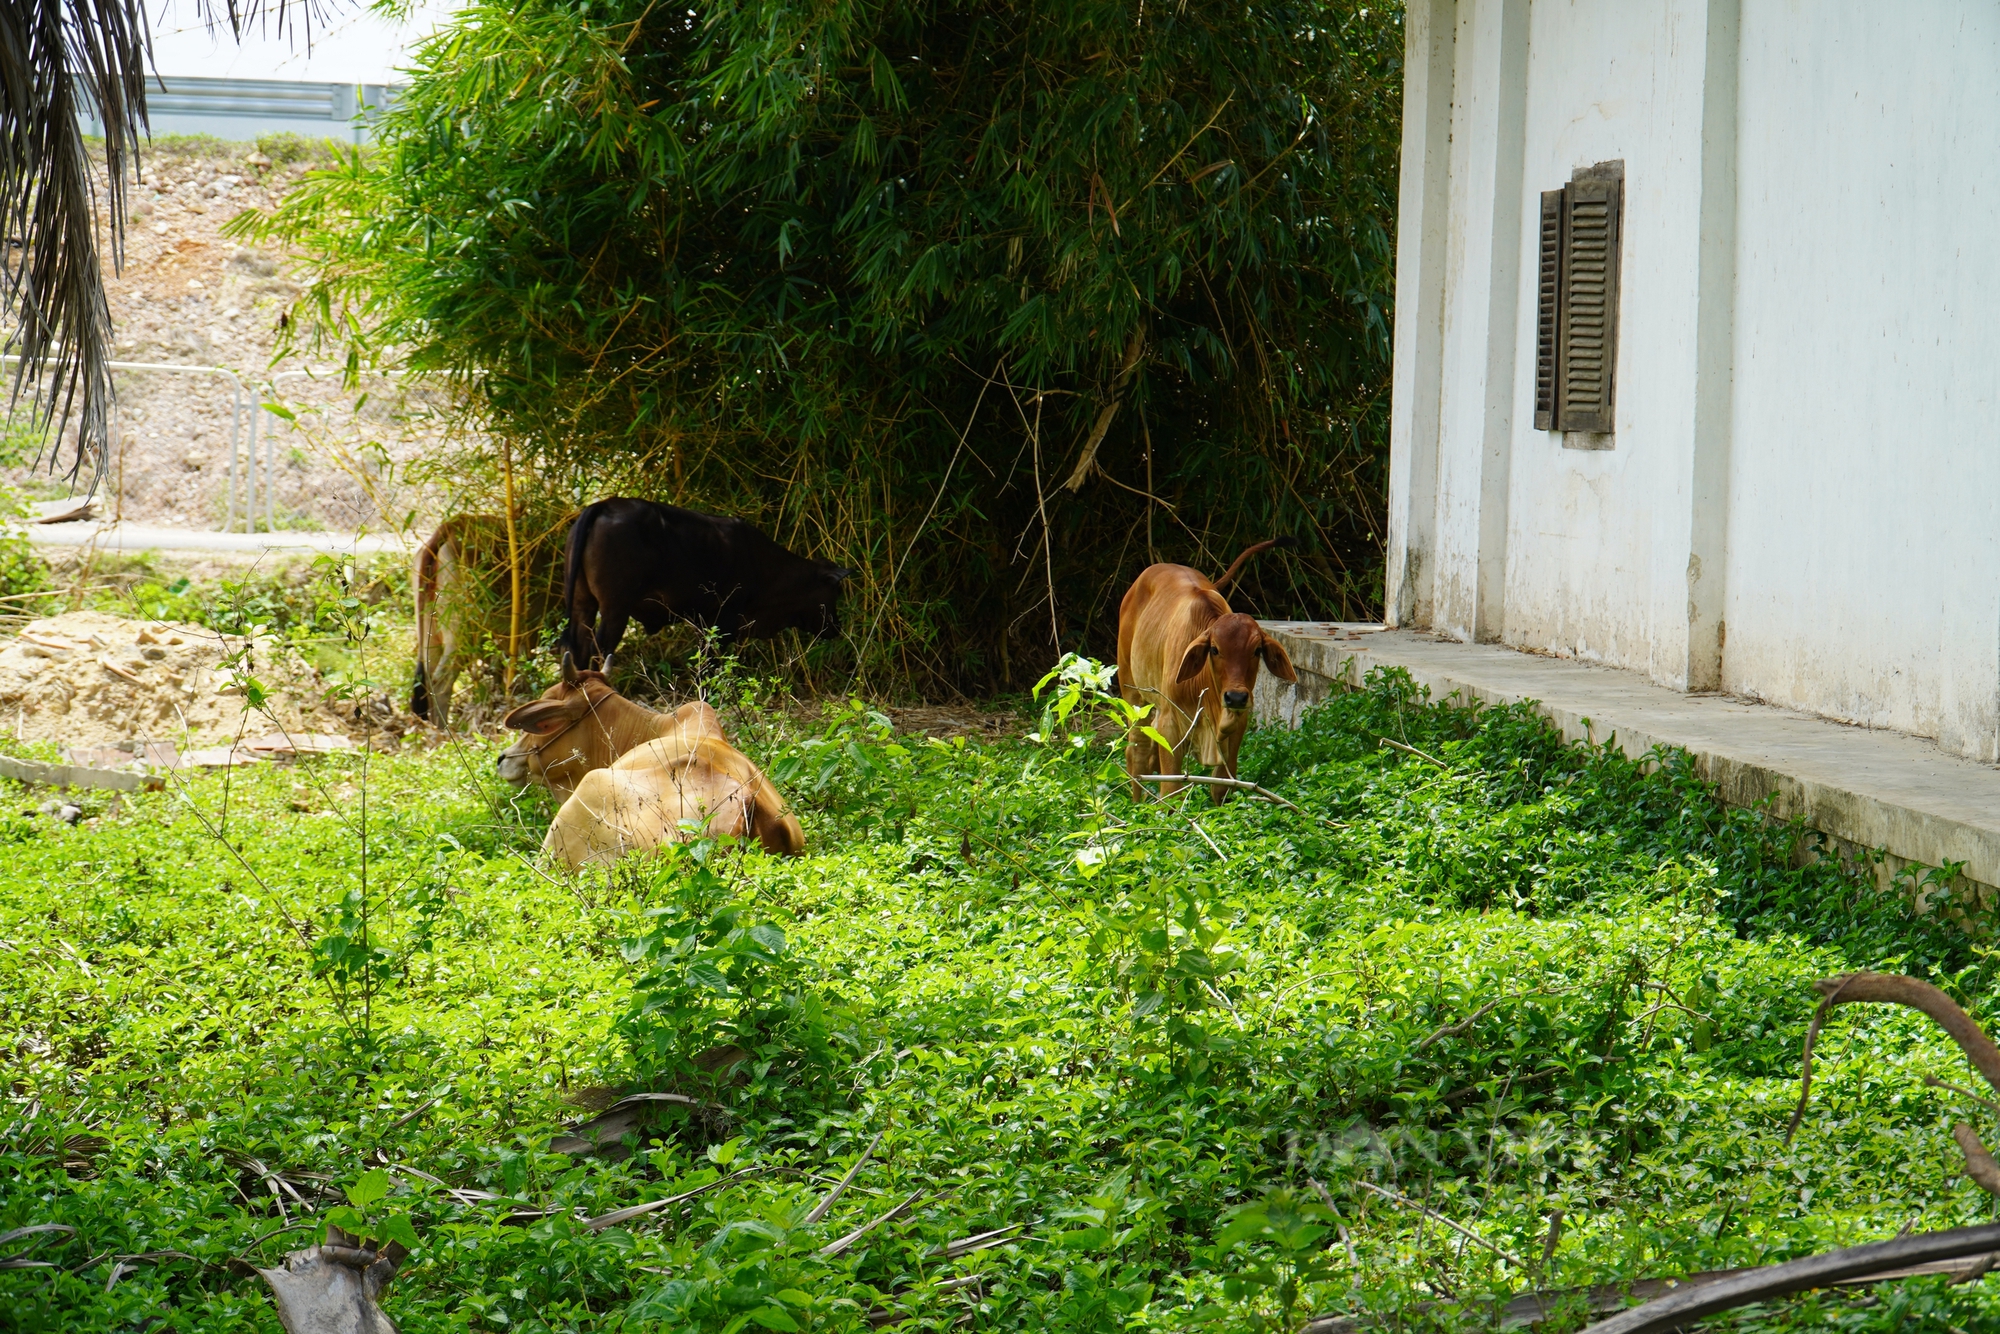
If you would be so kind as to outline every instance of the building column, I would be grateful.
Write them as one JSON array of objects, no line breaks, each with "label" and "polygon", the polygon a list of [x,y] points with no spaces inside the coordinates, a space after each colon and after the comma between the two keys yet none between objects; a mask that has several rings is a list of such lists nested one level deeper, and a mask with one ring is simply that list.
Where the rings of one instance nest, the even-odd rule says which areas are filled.
[{"label": "building column", "polygon": [[1432,618],[1431,580],[1434,555],[1445,260],[1449,231],[1450,145],[1458,0],[1408,0],[1405,13],[1405,89],[1398,218],[1386,555],[1385,618],[1390,625],[1428,626]]},{"label": "building column", "polygon": [[1517,394],[1516,351],[1522,256],[1523,165],[1528,53],[1528,0],[1469,0],[1459,6],[1449,192],[1450,223],[1446,262],[1441,362],[1432,630],[1461,639],[1496,640],[1503,634],[1510,460]]},{"label": "building column", "polygon": [[1690,552],[1687,565],[1688,623],[1685,690],[1719,690],[1726,633],[1724,618],[1733,400],[1740,0],[1708,0],[1703,76],[1699,266],[1697,281],[1696,363],[1692,458]]}]

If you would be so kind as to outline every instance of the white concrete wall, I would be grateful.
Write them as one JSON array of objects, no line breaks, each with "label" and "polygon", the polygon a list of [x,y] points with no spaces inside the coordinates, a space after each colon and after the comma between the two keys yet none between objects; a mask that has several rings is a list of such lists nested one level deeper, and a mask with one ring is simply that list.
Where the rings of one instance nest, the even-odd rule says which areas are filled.
[{"label": "white concrete wall", "polygon": [[[1677,687],[1691,680],[1688,625],[1696,389],[1703,307],[1696,282],[1703,242],[1706,35],[1716,9],[1732,12],[1735,0],[1664,0],[1657,4],[1608,5],[1577,0],[1431,0],[1411,5],[1392,449],[1389,585],[1391,622],[1631,667]],[[1625,305],[1618,373],[1617,432],[1573,440],[1534,429],[1531,410],[1539,193],[1566,183],[1575,169],[1614,159],[1627,163]]]},{"label": "white concrete wall", "polygon": [[1546,2],[1534,4],[1529,43],[1521,272],[1512,395],[1519,404],[1533,403],[1536,262],[1540,191],[1565,185],[1575,169],[1610,160],[1625,161],[1625,194],[1621,307],[1613,435],[1609,439],[1535,430],[1531,411],[1514,418],[1504,640],[1510,644],[1631,668],[1678,687],[1686,676],[1690,482],[1696,347],[1703,74],[1706,0],[1653,3]]},{"label": "white concrete wall", "polygon": [[1723,685],[1729,690],[1852,721],[1934,736],[1950,750],[1991,761],[2000,755],[2000,323],[2000,6],[1963,0],[1913,0],[1889,10],[1863,0],[1743,0],[1734,404]]},{"label": "white concrete wall", "polygon": [[[1677,688],[1721,688],[1842,719],[1929,735],[1964,755],[2000,760],[2000,365],[1989,312],[2000,308],[2000,7],[1987,0],[1916,0],[1895,9],[1842,0],[1411,0],[1392,443],[1389,612],[1392,622],[1625,666]],[[1615,433],[1608,449],[1580,450],[1532,426],[1535,247],[1539,192],[1565,183],[1575,168],[1615,158],[1627,168]]]}]

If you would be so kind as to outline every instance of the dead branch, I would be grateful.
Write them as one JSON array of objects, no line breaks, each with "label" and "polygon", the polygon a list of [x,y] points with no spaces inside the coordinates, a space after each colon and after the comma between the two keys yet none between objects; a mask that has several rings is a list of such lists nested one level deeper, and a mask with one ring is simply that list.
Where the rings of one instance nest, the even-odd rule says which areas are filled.
[{"label": "dead branch", "polygon": [[1227,861],[1227,856],[1223,851],[1201,826],[1191,817],[1187,817],[1187,823],[1211,849],[1220,861]]},{"label": "dead branch", "polygon": [[[1145,347],[1145,328],[1141,326],[1134,329],[1107,398],[1090,431],[1077,463],[1065,485],[1070,492],[1079,491],[1095,467],[1099,447],[1121,404],[1124,392],[1138,370]],[[1109,194],[1106,189],[1105,198],[1114,231],[1117,231],[1116,212],[1110,210]]]},{"label": "dead branch", "polygon": [[1482,1006],[1462,1021],[1438,1029],[1419,1042],[1414,1050],[1420,1051],[1445,1037],[1461,1035],[1480,1019],[1496,1007],[1506,1003],[1541,996],[1546,997],[1564,994],[1569,988],[1546,989],[1536,988],[1528,991],[1502,996]]},{"label": "dead branch", "polygon": [[804,1219],[801,1225],[809,1226],[820,1222],[851,1184],[862,1168],[871,1158],[886,1131],[885,1126],[871,1141],[862,1154],[839,1180],[824,1199],[810,1211]]},{"label": "dead branch", "polygon": [[1519,1258],[1487,1239],[1420,1203],[1394,1192],[1358,1179],[1354,1184],[1394,1203],[1410,1208],[1459,1233],[1467,1239],[1525,1271],[1530,1267]]},{"label": "dead branch", "polygon": [[1419,759],[1447,772],[1451,772],[1451,766],[1439,759],[1411,745],[1387,737],[1377,738],[1381,744]]},{"label": "dead branch", "polygon": [[1331,828],[1344,829],[1346,825],[1326,819],[1304,809],[1257,784],[1244,780],[1226,777],[1179,773],[1175,774],[1140,774],[1140,781],[1157,783],[1184,782],[1218,787],[1245,792],[1253,798],[1269,802],[1319,821]]},{"label": "dead branch", "polygon": [[1837,1005],[1855,1003],[1899,1004],[1922,1011],[1942,1027],[1996,1092],[2000,1092],[2000,1048],[1948,995],[1928,982],[1912,977],[1858,971],[1818,981],[1813,985],[1824,997],[1809,1027],[1804,1049],[1800,1100],[1786,1131],[1789,1144],[1803,1116],[1810,1090],[1813,1046],[1828,1013]]},{"label": "dead branch", "polygon": [[1964,1156],[1968,1177],[1989,1193],[2000,1197],[2000,1166],[1980,1142],[1974,1131],[1967,1125],[1960,1123],[1954,1126],[1952,1133]]},{"label": "dead branch", "polygon": [[1483,1005],[1464,1020],[1438,1029],[1419,1042],[1414,1050],[1421,1051],[1433,1043],[1447,1036],[1457,1036],[1462,1034],[1481,1018],[1494,1009],[1509,1000],[1520,997],[1508,996],[1497,998]]},{"label": "dead branch", "polygon": [[1926,1076],[1923,1082],[1926,1087],[1945,1089],[1959,1094],[1981,1104],[1995,1113],[2000,1113],[2000,1103],[1980,1095],[1973,1091],[1933,1076]]},{"label": "dead branch", "polygon": [[898,1218],[910,1211],[922,1199],[922,1190],[909,1196],[905,1201],[820,1250],[819,1257],[823,1259],[832,1259],[845,1252],[874,1229]]},{"label": "dead branch", "polygon": [[[1493,1308],[1494,1327],[1510,1329],[1546,1320],[1582,1299],[1590,1315],[1613,1315],[1633,1309],[1627,1305],[1634,1299],[1647,1301],[1674,1293],[1686,1294],[1721,1281],[1763,1272],[1755,1268],[1700,1272],[1668,1278],[1647,1278],[1583,1289],[1529,1291]],[[1977,1280],[1989,1272],[1999,1255],[1988,1253],[1877,1270],[1842,1280],[1833,1286],[1857,1287],[1928,1275],[1945,1276],[1960,1284]],[[1396,1328],[1411,1315],[1438,1309],[1446,1303],[1428,1302],[1401,1311],[1359,1316],[1321,1315],[1308,1322],[1299,1334],[1358,1334],[1367,1329]]]},{"label": "dead branch", "polygon": [[1544,1272],[1552,1260],[1561,1239],[1565,1218],[1565,1210],[1558,1206],[1548,1215],[1548,1224],[1541,1259],[1541,1265]]},{"label": "dead branch", "polygon": [[592,1232],[599,1232],[653,1212],[688,1202],[694,1198],[757,1172],[762,1172],[762,1168],[740,1168],[736,1171],[676,1196],[669,1196],[663,1200],[649,1200],[644,1204],[633,1204],[627,1208],[614,1208],[610,1214],[599,1214],[594,1218],[587,1218],[582,1225]]},{"label": "dead branch", "polygon": [[1316,1178],[1308,1175],[1307,1179],[1334,1217],[1335,1227],[1345,1249],[1350,1268],[1359,1273],[1359,1267],[1357,1252],[1351,1237],[1342,1220],[1336,1203],[1327,1188]]},{"label": "dead branch", "polygon": [[439,1102],[443,1095],[435,1095],[401,1117],[388,1128],[391,1133],[401,1129],[406,1126]]},{"label": "dead branch", "polygon": [[1661,1334],[1688,1326],[1706,1316],[1802,1291],[1880,1275],[1889,1270],[1989,1253],[2000,1248],[2000,1223],[1921,1234],[1829,1252],[1771,1266],[1737,1272],[1697,1286],[1688,1286],[1588,1327],[1586,1334]]},{"label": "dead branch", "polygon": [[1173,781],[1195,783],[1247,792],[1258,798],[1304,814],[1310,814],[1301,808],[1255,783],[1234,778],[1180,773],[1176,774],[1148,774],[1140,776],[1140,781],[1163,783]]},{"label": "dead branch", "polygon": [[1023,1223],[1017,1223],[1006,1227],[954,1240],[935,1248],[926,1258],[947,1260],[958,1258],[978,1251],[1012,1243],[1021,1239],[1015,1235],[1031,1225]]}]

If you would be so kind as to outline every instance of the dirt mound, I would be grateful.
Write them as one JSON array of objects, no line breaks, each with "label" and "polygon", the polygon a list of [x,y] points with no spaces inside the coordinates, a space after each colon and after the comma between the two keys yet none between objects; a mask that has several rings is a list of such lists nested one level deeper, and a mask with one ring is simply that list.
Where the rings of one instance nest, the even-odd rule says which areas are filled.
[{"label": "dirt mound", "polygon": [[[247,640],[192,625],[136,621],[87,610],[33,621],[0,650],[0,727],[10,727],[20,739],[88,746],[147,739],[213,744],[272,731],[341,732],[344,722],[327,711],[321,686],[312,668],[268,639]],[[266,691],[263,710],[246,714],[245,674]]]}]

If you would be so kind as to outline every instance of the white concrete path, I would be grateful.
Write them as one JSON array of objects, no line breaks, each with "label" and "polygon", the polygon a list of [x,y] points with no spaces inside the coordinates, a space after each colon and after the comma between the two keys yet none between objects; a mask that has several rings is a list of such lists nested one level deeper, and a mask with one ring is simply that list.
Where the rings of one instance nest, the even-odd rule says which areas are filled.
[{"label": "white concrete path", "polygon": [[1612,741],[1635,759],[1656,746],[1684,748],[1726,801],[1744,806],[1773,794],[1774,814],[1804,817],[1809,825],[1864,849],[1884,849],[1896,859],[1931,866],[1962,861],[1966,878],[2000,887],[2000,768],[1966,760],[1907,734],[1848,726],[1797,712],[1717,695],[1684,695],[1620,670],[1375,626],[1266,621],[1302,674],[1297,688],[1261,674],[1256,702],[1259,719],[1295,721],[1299,709],[1342,682],[1356,686],[1372,666],[1402,667],[1438,701],[1451,698],[1495,704],[1528,700],[1570,740]]},{"label": "white concrete path", "polygon": [[63,523],[22,525],[32,543],[55,546],[95,546],[104,550],[139,551],[265,552],[314,551],[362,555],[386,552],[405,553],[412,549],[400,535],[311,532],[215,532],[162,527],[84,521]]}]

